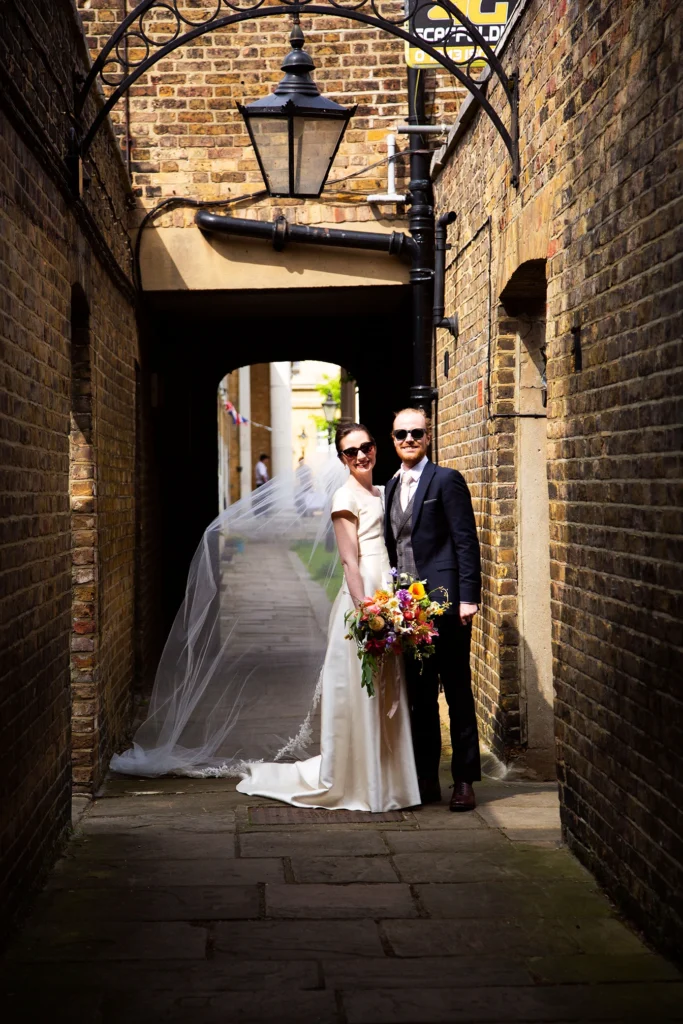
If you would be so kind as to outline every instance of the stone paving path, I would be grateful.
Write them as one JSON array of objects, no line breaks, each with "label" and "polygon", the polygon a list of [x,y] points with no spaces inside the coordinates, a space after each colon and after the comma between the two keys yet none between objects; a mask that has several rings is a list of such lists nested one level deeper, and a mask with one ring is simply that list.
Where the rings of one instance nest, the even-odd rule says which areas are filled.
[{"label": "stone paving path", "polygon": [[22,933],[10,948],[2,976],[2,1021],[82,1021],[88,1024],[264,1024],[433,1024],[447,1022],[683,1021],[683,983],[675,969],[647,949],[619,919],[591,878],[559,843],[557,796],[553,784],[487,781],[478,786],[479,809],[473,814],[452,815],[444,804],[405,813],[394,821],[257,825],[264,815],[249,808],[279,806],[237,794],[230,780],[112,780],[81,820]]}]

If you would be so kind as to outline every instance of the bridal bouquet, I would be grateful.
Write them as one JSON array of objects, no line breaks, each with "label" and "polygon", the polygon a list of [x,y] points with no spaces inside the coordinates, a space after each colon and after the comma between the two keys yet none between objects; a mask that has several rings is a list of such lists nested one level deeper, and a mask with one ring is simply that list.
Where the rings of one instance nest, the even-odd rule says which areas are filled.
[{"label": "bridal bouquet", "polygon": [[345,620],[348,630],[346,638],[355,641],[361,663],[361,685],[366,688],[370,698],[375,695],[373,680],[387,655],[410,651],[417,660],[421,661],[434,653],[433,639],[439,635],[433,621],[449,607],[446,589],[438,588],[446,599],[444,603],[436,602],[426,590],[424,583],[407,574],[399,574],[393,569],[391,589],[378,589],[372,597],[366,598],[360,606],[346,613]]}]

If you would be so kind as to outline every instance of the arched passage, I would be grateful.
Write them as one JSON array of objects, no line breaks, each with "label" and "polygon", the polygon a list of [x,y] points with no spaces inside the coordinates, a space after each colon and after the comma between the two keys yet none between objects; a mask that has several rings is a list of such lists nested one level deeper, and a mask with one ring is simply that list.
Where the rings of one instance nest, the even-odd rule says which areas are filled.
[{"label": "arched passage", "polygon": [[360,416],[380,442],[376,478],[382,484],[396,469],[389,433],[393,410],[408,399],[412,369],[408,342],[410,298],[406,285],[313,289],[146,293],[143,326],[155,450],[160,476],[158,524],[162,547],[164,615],[169,622],[182,600],[189,562],[207,524],[216,517],[218,448],[216,424],[216,391],[225,374],[242,366],[289,360],[323,360],[344,366],[359,384]]},{"label": "arched passage", "polygon": [[546,259],[533,259],[521,264],[510,278],[500,295],[504,319],[504,331],[514,355],[514,414],[515,430],[514,457],[516,492],[516,551],[518,646],[517,655],[520,739],[528,768],[552,777],[555,769],[554,732],[554,701],[551,638],[551,594],[548,470],[546,399]]}]

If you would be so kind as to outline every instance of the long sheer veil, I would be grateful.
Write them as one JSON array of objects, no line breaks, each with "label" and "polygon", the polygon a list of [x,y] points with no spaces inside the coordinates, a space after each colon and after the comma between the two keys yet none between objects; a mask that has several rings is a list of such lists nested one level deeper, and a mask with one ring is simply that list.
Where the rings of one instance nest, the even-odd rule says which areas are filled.
[{"label": "long sheer veil", "polygon": [[248,762],[299,759],[317,753],[316,718],[318,687],[327,641],[327,626],[333,599],[342,579],[328,511],[332,495],[349,474],[332,456],[315,472],[304,465],[296,473],[280,475],[227,509],[207,527],[191,563],[184,601],[175,619],[159,662],[147,717],[136,731],[132,747],[110,760],[113,771],[137,775],[240,776]]}]

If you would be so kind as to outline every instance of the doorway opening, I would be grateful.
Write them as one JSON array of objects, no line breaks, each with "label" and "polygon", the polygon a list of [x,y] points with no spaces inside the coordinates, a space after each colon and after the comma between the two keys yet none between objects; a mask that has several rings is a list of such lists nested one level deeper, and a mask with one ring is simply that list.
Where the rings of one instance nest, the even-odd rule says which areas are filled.
[{"label": "doorway opening", "polygon": [[[289,393],[298,362],[325,362],[345,369],[357,385],[357,415],[378,441],[376,483],[384,484],[398,467],[389,434],[394,410],[407,403],[412,379],[410,289],[403,285],[298,289],[146,292],[145,299],[145,360],[152,390],[151,417],[159,479],[158,532],[162,573],[159,597],[165,628],[169,628],[184,596],[188,568],[206,527],[216,518],[220,500],[235,499],[243,487],[230,482],[229,463],[253,469],[260,453],[270,454],[273,469],[281,460],[293,465],[294,451],[301,441],[287,431],[233,432],[226,435],[217,428],[218,389],[226,376],[237,381],[248,378],[252,408],[231,398],[238,413],[253,421],[272,426],[278,382],[271,388],[271,370],[278,376],[282,394]],[[269,394],[270,420],[255,413],[257,388]],[[238,436],[252,448],[249,452],[229,449]],[[217,479],[221,473],[220,495]]]},{"label": "doorway opening", "polygon": [[218,439],[218,511],[223,511],[278,474],[311,471],[315,474],[334,448],[334,432],[339,421],[357,421],[359,400],[358,386],[348,371],[336,364],[319,360],[306,360],[253,364],[236,368],[221,379],[217,395]]},{"label": "doorway opening", "polygon": [[547,468],[546,361],[546,289],[545,260],[532,260],[519,267],[501,294],[501,301],[507,314],[506,333],[515,335],[515,408],[516,430],[515,463],[517,506],[518,647],[520,744],[525,753],[524,759],[529,769],[546,777],[554,777],[555,767],[553,674],[552,670],[549,497]]}]

